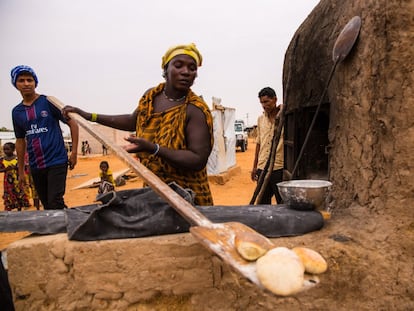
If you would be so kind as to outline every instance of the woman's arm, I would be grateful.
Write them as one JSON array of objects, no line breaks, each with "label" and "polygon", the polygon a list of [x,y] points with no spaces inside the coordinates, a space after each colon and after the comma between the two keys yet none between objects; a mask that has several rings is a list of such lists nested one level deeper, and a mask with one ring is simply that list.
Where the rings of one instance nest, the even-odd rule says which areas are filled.
[{"label": "woman's arm", "polygon": [[132,135],[125,139],[132,144],[123,148],[129,152],[136,152],[145,151],[151,153],[156,152],[157,155],[163,158],[173,166],[181,169],[185,169],[195,171],[199,171],[205,167],[212,149],[210,131],[204,113],[198,108],[190,104],[187,109],[187,117],[185,131],[185,138],[188,149],[182,150],[171,149],[160,145],[158,149],[156,144]]},{"label": "woman's arm", "polygon": [[106,115],[94,113],[86,112],[77,107],[69,106],[65,106],[61,112],[67,117],[69,116],[69,113],[76,113],[84,118],[84,119],[99,123],[99,124],[121,130],[128,131],[133,131],[136,129],[137,111],[138,110],[134,110],[131,114],[115,115]]}]

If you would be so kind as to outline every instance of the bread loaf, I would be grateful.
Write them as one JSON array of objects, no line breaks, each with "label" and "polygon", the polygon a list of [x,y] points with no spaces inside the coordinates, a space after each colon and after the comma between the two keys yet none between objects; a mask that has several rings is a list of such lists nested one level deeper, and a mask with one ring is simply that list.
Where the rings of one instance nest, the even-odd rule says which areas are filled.
[{"label": "bread loaf", "polygon": [[268,239],[264,236],[260,235],[255,232],[239,232],[235,237],[235,245],[238,252],[243,259],[250,261],[254,261],[265,254],[269,250],[276,246]]},{"label": "bread loaf", "polygon": [[309,248],[301,247],[296,247],[291,250],[296,253],[301,260],[304,265],[305,269],[306,272],[312,274],[318,274],[322,273],[326,271],[328,266],[326,261],[322,256],[322,255],[317,252],[316,251]]},{"label": "bread loaf", "polygon": [[286,296],[294,294],[302,290],[304,283],[304,272],[305,270],[301,260],[294,252],[284,247],[278,247],[269,251],[257,260],[256,267],[258,277],[262,285],[271,292],[277,295]]}]

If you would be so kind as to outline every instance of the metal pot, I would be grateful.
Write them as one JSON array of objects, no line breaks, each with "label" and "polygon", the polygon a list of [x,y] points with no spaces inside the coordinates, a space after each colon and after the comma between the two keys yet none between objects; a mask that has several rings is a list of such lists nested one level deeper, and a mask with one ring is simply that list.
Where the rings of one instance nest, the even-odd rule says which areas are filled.
[{"label": "metal pot", "polygon": [[332,183],[328,181],[324,180],[291,180],[287,181],[281,182],[277,184],[279,191],[284,203],[288,205],[290,208],[298,210],[309,210],[318,209],[322,207],[326,200]]}]

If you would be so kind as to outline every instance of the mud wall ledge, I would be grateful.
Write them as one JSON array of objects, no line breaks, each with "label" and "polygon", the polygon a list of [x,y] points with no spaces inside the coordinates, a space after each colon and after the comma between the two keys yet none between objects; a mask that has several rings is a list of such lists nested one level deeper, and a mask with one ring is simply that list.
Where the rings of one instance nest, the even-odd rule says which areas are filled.
[{"label": "mud wall ledge", "polygon": [[236,280],[237,287],[244,283],[249,288],[254,287],[232,272],[218,259],[201,246],[189,233],[181,234],[142,238],[85,242],[69,241],[66,234],[43,236],[30,236],[11,244],[7,250],[7,256],[9,280],[12,289],[16,310],[78,310],[83,308],[89,310],[124,310],[136,305],[158,303],[167,297],[167,305],[183,303],[183,299],[196,299],[197,295],[205,296],[223,286],[227,279],[231,284]]}]

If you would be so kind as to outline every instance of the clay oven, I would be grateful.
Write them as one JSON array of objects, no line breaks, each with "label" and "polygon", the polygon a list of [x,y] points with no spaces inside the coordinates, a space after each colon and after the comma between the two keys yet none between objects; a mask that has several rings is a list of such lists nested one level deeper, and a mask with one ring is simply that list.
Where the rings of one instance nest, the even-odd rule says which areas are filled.
[{"label": "clay oven", "polygon": [[332,53],[334,44],[339,33],[353,16],[361,16],[362,24],[358,40],[345,60],[338,65],[325,97],[314,129],[294,178],[326,178],[333,182],[332,194],[334,199],[332,207],[366,206],[380,209],[412,196],[414,184],[412,169],[414,132],[413,128],[414,110],[412,103],[413,94],[412,29],[407,25],[412,25],[413,2],[407,1],[402,7],[400,1],[321,1],[296,32],[285,55],[283,79],[284,87],[284,102],[288,105],[285,130],[286,170],[291,172],[317,105],[320,100],[333,64]]}]

